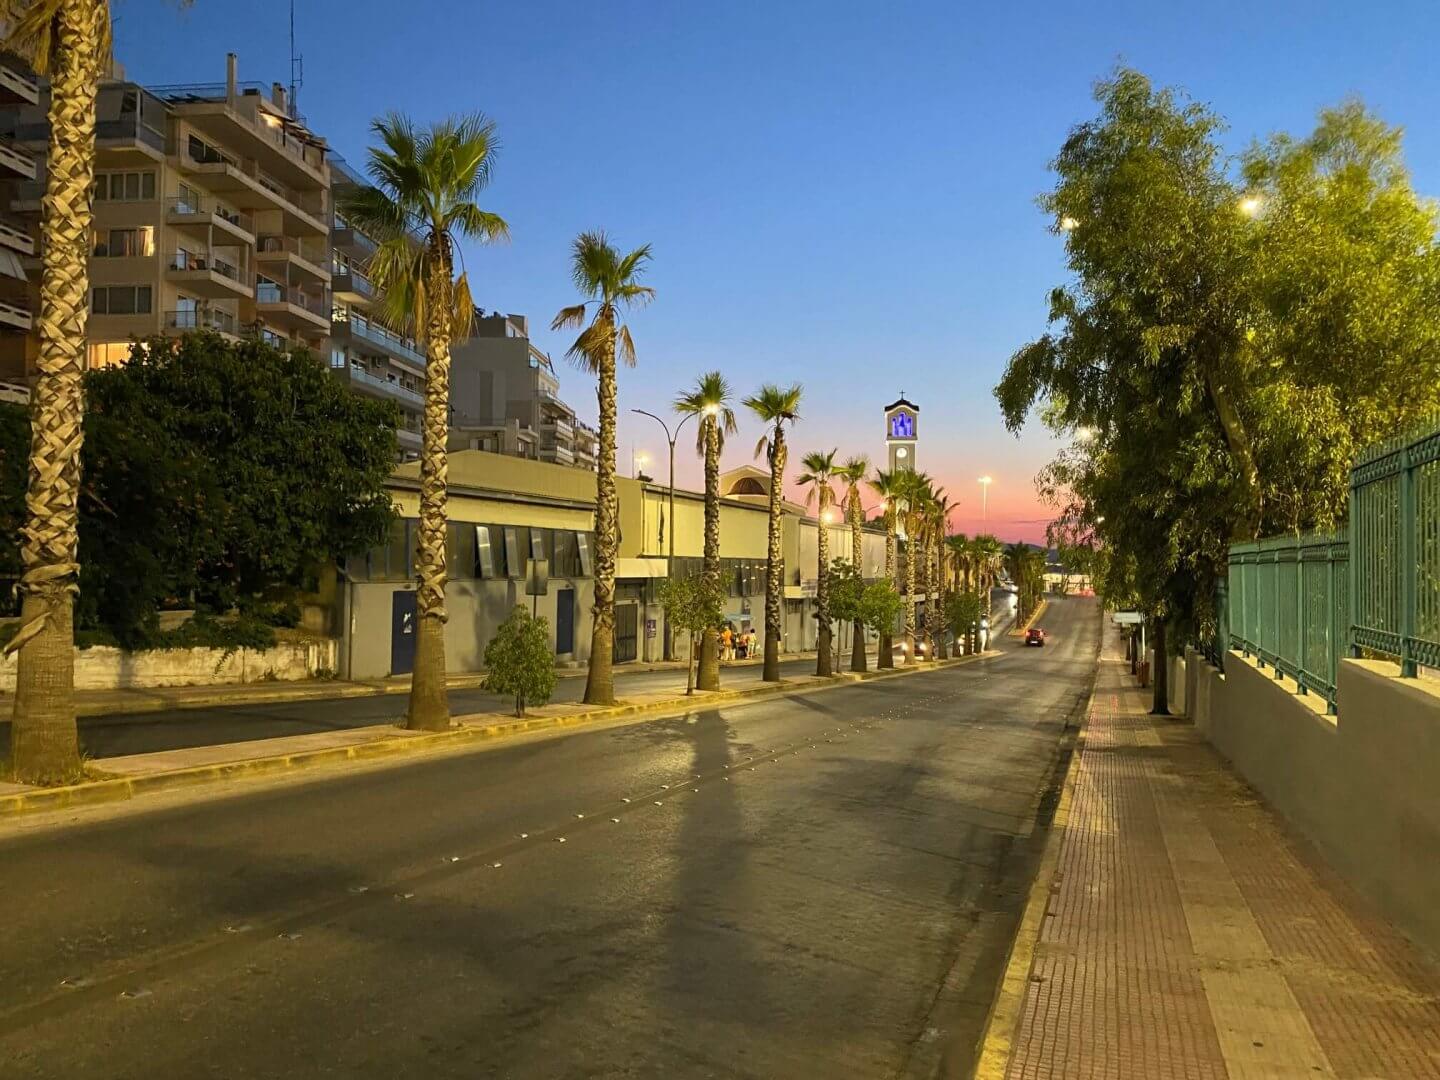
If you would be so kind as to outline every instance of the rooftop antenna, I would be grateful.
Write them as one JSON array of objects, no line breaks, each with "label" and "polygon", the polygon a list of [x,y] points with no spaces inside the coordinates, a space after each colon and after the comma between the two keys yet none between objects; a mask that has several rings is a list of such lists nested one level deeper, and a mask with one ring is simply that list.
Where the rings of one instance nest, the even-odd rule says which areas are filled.
[{"label": "rooftop antenna", "polygon": [[289,9],[290,71],[289,95],[288,100],[290,113],[293,118],[300,119],[298,107],[298,89],[303,86],[303,55],[297,54],[295,44],[295,0],[290,0]]}]

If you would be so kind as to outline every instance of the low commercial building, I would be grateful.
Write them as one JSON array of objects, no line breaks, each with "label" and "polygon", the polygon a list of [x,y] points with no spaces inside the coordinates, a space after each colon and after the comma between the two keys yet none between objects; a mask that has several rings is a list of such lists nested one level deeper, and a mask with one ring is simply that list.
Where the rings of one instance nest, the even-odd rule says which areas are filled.
[{"label": "low commercial building", "polygon": [[[547,619],[557,664],[578,666],[589,662],[593,608],[595,474],[590,470],[479,450],[461,450],[450,453],[446,662],[452,671],[480,670],[485,646],[514,605],[524,605]],[[668,488],[621,476],[616,480],[620,506],[614,656],[617,663],[663,658],[665,624],[657,589],[666,576],[699,571],[703,562],[704,500],[700,493],[676,490],[672,523]],[[342,592],[344,638],[340,652],[341,673],[349,678],[377,678],[408,673],[413,665],[415,606],[414,548],[419,506],[418,463],[399,466],[390,484],[399,517],[387,543],[347,561]],[[753,629],[763,643],[769,496],[749,497],[742,491],[721,503],[721,554],[726,616],[737,630]],[[818,521],[787,500],[782,521],[785,597],[782,652],[813,650],[817,636],[814,607]],[[867,529],[864,546],[866,578],[883,575],[884,533]],[[527,562],[545,559],[550,571],[540,596],[527,593]],[[850,538],[847,526],[828,525],[833,556],[849,558]],[[733,490],[749,471],[727,473],[721,491]],[[837,627],[837,646],[848,649],[849,627]],[[674,530],[674,563],[669,562],[670,530]]]}]

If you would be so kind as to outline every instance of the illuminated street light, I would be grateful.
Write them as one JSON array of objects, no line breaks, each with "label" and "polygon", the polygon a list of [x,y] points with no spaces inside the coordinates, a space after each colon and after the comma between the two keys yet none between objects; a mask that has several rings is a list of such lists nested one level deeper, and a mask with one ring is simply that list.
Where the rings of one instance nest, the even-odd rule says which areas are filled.
[{"label": "illuminated street light", "polygon": [[720,412],[720,406],[716,403],[712,403],[705,405],[702,411],[707,416],[714,417]]},{"label": "illuminated street light", "polygon": [[993,479],[987,475],[978,478],[978,482],[982,487],[982,520],[988,521],[988,489]]},{"label": "illuminated street light", "polygon": [[836,513],[832,508],[827,508],[820,513],[820,520],[827,524],[833,524],[836,520]]}]

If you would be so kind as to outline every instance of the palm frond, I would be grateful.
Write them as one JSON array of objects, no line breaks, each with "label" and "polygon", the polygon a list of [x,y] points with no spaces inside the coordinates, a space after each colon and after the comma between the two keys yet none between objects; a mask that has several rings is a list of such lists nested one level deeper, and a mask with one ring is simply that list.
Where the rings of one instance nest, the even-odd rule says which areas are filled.
[{"label": "palm frond", "polygon": [[510,232],[507,222],[498,215],[484,210],[469,201],[456,205],[450,212],[448,226],[461,235],[487,243],[493,243],[510,240]]},{"label": "palm frond", "polygon": [[609,345],[609,336],[613,331],[613,326],[597,318],[584,328],[581,333],[567,351],[566,358],[583,370],[595,373],[600,370],[601,358],[605,350]]},{"label": "palm frond", "polygon": [[[40,76],[54,74],[58,45],[54,31],[60,11],[67,6],[67,0],[0,0],[0,26],[9,27],[3,38],[3,46],[25,60]],[[112,25],[108,3],[101,3],[99,12],[101,21],[99,48],[102,56],[109,56],[112,48]]]},{"label": "palm frond", "polygon": [[462,272],[455,280],[452,290],[451,334],[452,341],[463,341],[471,336],[475,309],[468,281],[468,274]]},{"label": "palm frond", "polygon": [[627,324],[621,324],[616,333],[616,342],[617,358],[626,365],[632,367],[636,365],[636,350]]},{"label": "palm frond", "polygon": [[552,331],[570,327],[577,327],[583,325],[587,306],[583,303],[564,308],[554,317],[550,327]]}]

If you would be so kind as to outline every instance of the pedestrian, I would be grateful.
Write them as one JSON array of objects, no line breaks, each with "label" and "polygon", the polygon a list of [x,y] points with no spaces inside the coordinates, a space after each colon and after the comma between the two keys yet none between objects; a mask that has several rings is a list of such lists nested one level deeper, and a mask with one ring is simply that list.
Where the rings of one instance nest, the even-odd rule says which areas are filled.
[{"label": "pedestrian", "polygon": [[733,642],[733,631],[727,622],[720,635],[721,655],[721,660],[729,660],[733,658],[732,648]]},{"label": "pedestrian", "polygon": [[747,657],[748,642],[746,632],[742,631],[738,636],[736,648],[737,659],[744,661]]}]

